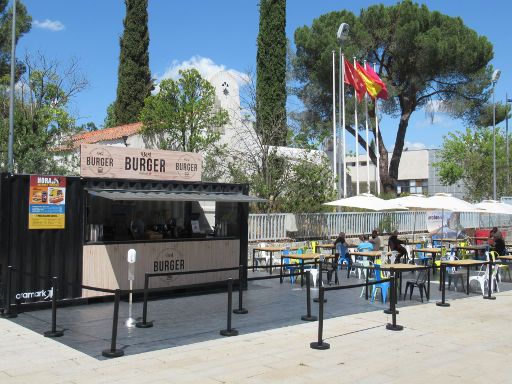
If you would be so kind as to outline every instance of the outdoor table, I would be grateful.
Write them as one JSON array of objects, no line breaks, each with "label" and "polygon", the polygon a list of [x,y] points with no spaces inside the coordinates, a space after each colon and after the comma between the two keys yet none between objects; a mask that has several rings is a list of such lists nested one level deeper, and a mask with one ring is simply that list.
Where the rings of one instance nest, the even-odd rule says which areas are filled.
[{"label": "outdoor table", "polygon": [[[402,296],[402,272],[411,271],[415,271],[424,269],[428,269],[427,280],[427,302],[430,297],[430,268],[413,264],[397,263],[395,264],[384,264],[380,266],[380,269],[386,271],[390,271],[391,273],[395,272],[399,274],[400,279],[399,288],[398,292],[400,297]],[[405,301],[405,294],[404,299]]]},{"label": "outdoor table", "polygon": [[[316,245],[316,248],[325,249],[331,249],[333,254],[335,253],[336,248],[334,244],[332,243],[328,243],[330,244],[320,244]],[[353,244],[347,244],[347,248],[357,248],[357,245]]]},{"label": "outdoor table", "polygon": [[[349,252],[349,255],[360,256],[374,258],[380,258],[383,251],[361,251],[363,252],[356,251],[353,251]],[[386,255],[391,255],[391,252],[387,251],[389,252],[386,252]]]},{"label": "outdoor table", "polygon": [[434,276],[435,274],[435,265],[436,257],[438,254],[442,253],[442,249],[440,248],[416,248],[412,250],[412,260],[414,265],[415,258],[414,257],[415,253],[428,253],[432,255],[432,272]]},{"label": "outdoor table", "polygon": [[300,248],[298,247],[289,247],[291,248],[284,247],[280,246],[282,247],[255,247],[254,246],[253,251],[252,270],[255,271],[255,257],[256,251],[261,252],[269,252],[270,254],[270,260],[269,258],[270,264],[270,274],[272,274],[272,261],[273,257],[272,257],[274,252],[281,252],[287,249],[292,250],[297,250]]},{"label": "outdoor table", "polygon": [[467,280],[466,285],[467,291],[467,295],[469,295],[469,286],[470,268],[474,266],[478,266],[488,264],[488,261],[478,260],[471,260],[465,259],[467,260],[453,260],[441,261],[441,273],[440,280],[441,288],[443,292],[443,298],[444,296],[445,285],[446,277],[446,266],[455,267],[465,267],[467,270]]},{"label": "outdoor table", "polygon": [[461,250],[465,250],[474,251],[476,257],[476,252],[479,251],[483,250],[484,251],[490,246],[486,245],[475,245],[459,246],[458,245],[454,246],[455,250],[456,248],[457,256],[459,256],[459,251]]},{"label": "outdoor table", "polygon": [[327,259],[336,257],[332,255],[327,255],[319,253],[306,253],[304,254],[299,254],[281,255],[280,279],[280,283],[284,282],[283,281],[282,274],[283,268],[283,259],[285,258],[301,260],[300,261],[301,283],[301,287],[303,286],[304,266],[304,262],[307,260],[314,260],[316,265],[317,260],[323,258]]}]

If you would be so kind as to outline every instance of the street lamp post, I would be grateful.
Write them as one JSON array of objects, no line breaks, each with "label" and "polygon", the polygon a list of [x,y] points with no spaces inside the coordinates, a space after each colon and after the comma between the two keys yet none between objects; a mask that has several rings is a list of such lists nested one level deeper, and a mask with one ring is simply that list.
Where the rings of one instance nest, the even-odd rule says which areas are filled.
[{"label": "street lamp post", "polygon": [[[511,187],[510,186],[510,172],[509,151],[509,144],[508,123],[508,111],[506,111],[506,155],[507,175],[507,188]],[[506,94],[505,105],[506,107],[508,103],[512,103],[512,99],[508,99],[508,94]]]},{"label": "street lamp post", "polygon": [[492,91],[493,113],[493,198],[495,201],[497,197],[496,170],[496,146],[495,123],[496,108],[495,101],[495,86],[502,72],[498,69],[493,72],[492,79]]}]

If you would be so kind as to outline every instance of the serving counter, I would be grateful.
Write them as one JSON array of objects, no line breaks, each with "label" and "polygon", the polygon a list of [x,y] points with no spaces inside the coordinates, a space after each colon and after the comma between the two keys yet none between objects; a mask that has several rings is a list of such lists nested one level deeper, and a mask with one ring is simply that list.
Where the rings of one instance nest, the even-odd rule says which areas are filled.
[{"label": "serving counter", "polygon": [[[83,250],[83,285],[114,289],[129,289],[127,255],[128,249],[136,249],[137,255],[134,285],[135,289],[144,288],[144,273],[169,272],[180,272],[196,270],[237,267],[240,263],[239,257],[240,251],[240,240],[232,238],[206,238],[202,239],[182,239],[174,241],[153,241],[126,243],[85,244]],[[178,276],[158,277],[150,279],[150,288],[167,287],[220,281],[230,278],[238,279],[238,271],[226,271]],[[91,297],[103,294],[100,292],[87,290],[83,289],[81,297]]]}]

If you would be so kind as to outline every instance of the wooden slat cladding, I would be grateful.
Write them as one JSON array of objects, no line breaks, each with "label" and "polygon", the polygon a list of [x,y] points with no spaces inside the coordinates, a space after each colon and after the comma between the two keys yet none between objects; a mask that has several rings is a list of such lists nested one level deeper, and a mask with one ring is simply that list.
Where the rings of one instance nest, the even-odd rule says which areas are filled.
[{"label": "wooden slat cladding", "polygon": [[[129,289],[127,253],[132,247],[137,253],[135,272],[134,289],[144,288],[144,276],[146,272],[178,272],[222,268],[238,267],[239,261],[240,240],[225,240],[164,242],[131,244],[89,245],[84,246],[83,265],[84,272],[83,284],[86,285],[111,289]],[[156,277],[150,279],[150,287],[174,287],[189,284],[195,284],[225,280],[230,277],[238,279],[238,271],[226,271],[201,274],[196,274],[167,277]],[[100,292],[83,290],[83,297],[102,296]]]}]

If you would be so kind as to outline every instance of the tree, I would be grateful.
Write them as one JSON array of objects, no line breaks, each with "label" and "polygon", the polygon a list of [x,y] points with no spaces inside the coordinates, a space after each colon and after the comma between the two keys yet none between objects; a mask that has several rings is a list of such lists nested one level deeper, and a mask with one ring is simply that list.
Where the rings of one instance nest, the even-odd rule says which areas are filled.
[{"label": "tree", "polygon": [[[69,104],[73,97],[87,86],[88,82],[81,74],[76,61],[72,61],[64,67],[56,61],[49,60],[39,53],[33,57],[26,55],[22,63],[26,71],[19,80],[15,100],[14,143],[13,149],[14,157],[14,168],[16,173],[55,173],[62,174],[66,172],[65,168],[59,165],[55,157],[55,149],[66,145],[66,140],[79,130],[75,125],[75,120],[68,110]],[[7,165],[8,98],[4,92],[0,98],[1,108],[0,136],[1,164]]]},{"label": "tree", "polygon": [[[447,186],[459,182],[463,182],[467,189],[467,198],[473,201],[480,201],[485,198],[492,199],[493,195],[493,133],[491,128],[468,128],[463,132],[450,133],[445,138],[438,156],[439,161],[433,165],[439,169],[440,181]],[[505,138],[498,127],[496,133],[496,167],[497,193],[500,196],[512,194],[511,186],[507,184],[507,170],[506,157]]]},{"label": "tree", "polygon": [[117,95],[114,107],[115,125],[138,122],[141,111],[144,105],[145,98],[149,96],[153,87],[149,66],[149,55],[148,50],[149,42],[147,0],[125,0],[126,8],[126,16],[123,22],[124,26],[124,33],[120,40],[120,60],[118,72],[118,80]]},{"label": "tree", "polygon": [[[257,103],[256,130],[260,133],[265,144],[272,145],[285,145],[287,133],[286,114],[286,61],[287,41],[285,32],[286,20],[286,0],[260,0],[260,13],[259,32],[257,42],[257,76],[256,97]],[[272,127],[272,131],[276,130],[270,137],[265,134],[268,127]]]},{"label": "tree", "polygon": [[[447,103],[451,107],[446,109],[453,116],[473,123],[489,97],[491,69],[488,65],[493,56],[491,43],[486,39],[464,25],[461,19],[447,16],[407,0],[392,6],[376,5],[362,10],[358,17],[348,11],[332,12],[315,19],[311,27],[298,28],[295,32],[295,41],[297,48],[295,67],[297,78],[303,84],[298,90],[298,95],[311,113],[309,123],[316,125],[316,130],[325,136],[329,134],[325,127],[332,126],[332,97],[331,52],[339,47],[335,32],[342,21],[351,25],[351,31],[343,49],[347,57],[355,56],[378,64],[378,73],[387,84],[390,97],[380,108],[383,112],[399,118],[393,152],[388,166],[388,153],[379,132],[380,174],[385,191],[395,191],[399,164],[404,145],[409,120],[413,112],[434,101]],[[347,131],[355,135],[357,127],[347,126]],[[377,158],[372,151],[369,156],[375,165]],[[359,135],[359,145],[366,146],[365,140]],[[349,101],[351,90],[346,86]]]},{"label": "tree", "polygon": [[[229,119],[226,111],[215,107],[215,89],[207,80],[203,79],[196,69],[190,69],[179,71],[180,76],[178,80],[166,79],[159,84],[159,92],[146,98],[141,114],[142,127],[141,132],[144,138],[151,146],[166,150],[174,150],[190,152],[203,152],[207,158],[213,152],[220,155],[217,143],[220,138],[219,127],[228,123]],[[207,162],[211,167],[215,167],[215,158],[210,157]],[[208,168],[203,169],[208,173]]]},{"label": "tree", "polygon": [[[11,44],[12,14],[12,8],[7,9],[8,0],[0,0],[0,85],[8,85],[10,82]],[[17,43],[20,37],[31,29],[31,23],[32,19],[25,7],[19,0],[16,1],[16,31],[15,42]],[[17,81],[25,69],[22,62],[16,62],[15,77]]]},{"label": "tree", "polygon": [[[242,120],[241,125],[235,128],[234,139],[236,146],[231,146],[228,153],[228,164],[230,177],[233,182],[249,184],[252,194],[267,199],[267,203],[257,204],[252,208],[252,212],[281,212],[285,211],[300,212],[320,211],[326,209],[321,205],[333,196],[331,177],[324,177],[326,173],[330,173],[329,168],[319,152],[316,157],[311,155],[307,156],[307,152],[297,148],[281,147],[267,144],[269,138],[280,137],[282,127],[280,119],[270,119],[263,132],[258,131],[255,127],[257,110],[256,93],[256,84],[254,76],[248,75],[249,80],[242,93],[241,108],[246,114]],[[290,142],[296,142],[295,138],[291,137]]]}]

